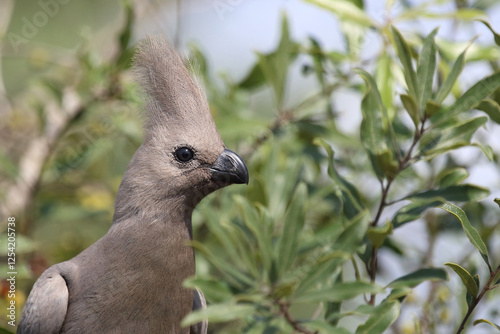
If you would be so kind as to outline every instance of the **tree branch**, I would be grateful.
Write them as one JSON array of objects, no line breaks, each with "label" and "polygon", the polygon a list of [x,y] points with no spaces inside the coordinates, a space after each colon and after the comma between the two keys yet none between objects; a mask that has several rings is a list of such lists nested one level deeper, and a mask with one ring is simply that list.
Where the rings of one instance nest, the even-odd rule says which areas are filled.
[{"label": "tree branch", "polygon": [[60,106],[54,101],[47,104],[45,108],[45,127],[40,135],[32,140],[28,145],[19,163],[19,170],[18,175],[12,185],[9,186],[5,196],[5,200],[0,206],[0,219],[5,220],[3,219],[9,215],[24,211],[28,208],[35,194],[43,169],[45,163],[49,158],[55,145],[74,119],[84,112],[89,104],[94,102],[112,98],[120,94],[120,90],[115,87],[115,83],[112,79],[108,89],[95,92],[89,100],[83,102],[74,87],[63,89],[61,102]]},{"label": "tree branch", "polygon": [[0,216],[2,220],[7,216],[26,209],[30,204],[41,175],[44,164],[48,158],[55,143],[73,119],[83,112],[84,108],[80,99],[76,92],[72,88],[68,88],[63,91],[61,106],[57,106],[55,102],[48,104],[45,109],[46,113],[46,125],[42,134],[31,141],[28,145],[19,163],[19,171],[16,179],[6,192],[4,203],[0,207]]},{"label": "tree branch", "polygon": [[289,304],[285,302],[278,302],[278,303],[280,307],[280,311],[289,324],[293,327],[296,332],[307,334],[317,334],[317,332],[313,332],[303,327],[294,319],[292,317],[289,312]]},{"label": "tree branch", "polygon": [[472,314],[475,308],[479,303],[481,299],[482,299],[486,292],[494,288],[496,286],[491,286],[495,277],[500,271],[500,265],[494,272],[490,273],[490,277],[478,296],[475,298],[469,307],[467,312],[456,333],[456,334],[460,334],[464,329],[465,325]]},{"label": "tree branch", "polygon": [[[392,178],[387,180],[387,184],[385,186],[381,180],[381,187],[382,193],[380,202],[374,219],[371,223],[372,228],[373,227],[377,226],[384,209],[388,206],[387,197],[391,186],[393,182],[402,171],[407,168],[412,157],[413,151],[425,130],[425,123],[427,119],[425,116],[422,120],[420,128],[416,129],[412,143],[404,157],[399,160],[399,166],[396,175]],[[371,257],[366,266],[371,282],[375,282],[376,274],[378,265],[377,256],[378,252],[376,247],[372,247],[371,253]],[[375,301],[375,294],[371,294],[370,298],[368,302],[370,305],[374,305]]]}]

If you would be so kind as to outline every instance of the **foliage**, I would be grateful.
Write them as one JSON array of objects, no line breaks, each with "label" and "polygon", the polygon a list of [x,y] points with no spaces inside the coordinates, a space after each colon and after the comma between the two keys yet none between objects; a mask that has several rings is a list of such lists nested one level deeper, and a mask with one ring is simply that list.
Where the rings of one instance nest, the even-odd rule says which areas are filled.
[{"label": "foliage", "polygon": [[[212,77],[209,63],[195,47],[190,54],[207,92],[212,112],[226,145],[243,155],[252,177],[248,187],[231,187],[211,195],[197,207],[193,219],[195,239],[191,242],[197,254],[197,275],[185,281],[185,287],[201,289],[208,301],[208,308],[190,314],[183,320],[186,325],[208,318],[210,332],[223,333],[403,333],[463,332],[485,294],[494,296],[500,270],[493,246],[499,221],[489,222],[499,209],[483,201],[491,190],[466,182],[475,161],[465,164],[452,153],[463,147],[478,147],[485,158],[498,162],[498,154],[478,136],[480,129],[500,123],[500,74],[497,70],[498,46],[463,44],[438,38],[438,27],[426,35],[410,34],[395,27],[437,15],[427,2],[409,8],[405,3],[397,16],[381,23],[368,15],[361,1],[340,1],[308,0],[338,18],[345,43],[343,51],[326,51],[315,38],[300,42],[293,40],[287,16],[282,16],[280,41],[272,52],[257,54],[257,60],[242,80],[226,78],[222,85]],[[22,221],[27,247],[20,256],[25,268],[22,278],[27,290],[37,274],[36,263],[59,262],[77,254],[104,233],[111,219],[111,203],[128,160],[141,141],[140,121],[134,111],[139,103],[129,79],[131,29],[134,25],[132,6],[125,6],[126,18],[117,41],[118,51],[109,62],[96,63],[91,52],[82,47],[77,56],[78,79],[70,87],[80,96],[82,108],[56,141]],[[362,118],[354,136],[339,125],[338,96],[341,89],[354,91]],[[469,244],[476,254],[439,263],[435,248],[438,241],[451,236]],[[37,86],[45,88],[49,102],[63,106],[67,74],[50,73]],[[303,76],[316,79],[317,91],[299,96],[290,94],[290,73],[301,66]],[[447,15],[457,21],[481,20],[498,44],[498,35],[484,18],[484,11],[462,5]],[[490,74],[463,89],[460,74],[469,64],[488,63]],[[1,173],[15,182],[19,151],[1,152]],[[48,101],[38,101],[29,111],[41,110],[36,123],[42,136]],[[366,42],[378,49],[373,59],[362,59]],[[472,324],[497,328],[499,319],[479,319]],[[419,317],[410,321],[406,309],[418,306]],[[427,246],[416,255],[411,245],[415,240]],[[408,229],[418,225],[425,236],[412,236]],[[271,96],[271,102],[257,109],[262,96]],[[463,286],[463,293],[453,287],[458,280]],[[397,269],[386,263],[391,258],[398,263]],[[427,295],[419,302],[415,300],[418,293]],[[452,297],[445,295],[452,290],[458,292]],[[445,312],[459,314],[450,319]]]}]

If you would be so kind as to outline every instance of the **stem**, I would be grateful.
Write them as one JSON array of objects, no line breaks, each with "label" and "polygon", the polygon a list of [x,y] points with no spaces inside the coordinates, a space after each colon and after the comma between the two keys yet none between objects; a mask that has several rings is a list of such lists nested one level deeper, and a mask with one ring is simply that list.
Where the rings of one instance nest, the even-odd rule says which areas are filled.
[{"label": "stem", "polygon": [[483,288],[479,295],[475,298],[469,307],[467,312],[461,324],[456,333],[456,334],[460,334],[464,329],[465,325],[475,308],[479,303],[482,298],[485,294],[488,291],[494,288],[494,285],[492,288],[491,285],[495,277],[500,271],[500,265],[494,272],[490,273],[490,277],[486,284]]},{"label": "stem", "polygon": [[293,115],[299,110],[304,109],[313,105],[320,100],[331,94],[338,88],[342,87],[342,82],[339,81],[323,88],[320,92],[309,97],[297,105],[289,109],[280,111],[277,117],[272,121],[267,130],[267,131],[258,136],[249,147],[241,151],[241,155],[244,157],[249,157],[262,145],[275,133],[288,124],[297,121],[296,117]]},{"label": "stem", "polygon": [[[375,281],[378,262],[378,258],[377,256],[378,252],[376,247],[372,247],[372,253],[368,266],[368,270],[371,282],[374,283]],[[368,302],[368,304],[373,305],[375,304],[375,300],[376,294],[372,293]]]},{"label": "stem", "polygon": [[[416,129],[412,143],[405,156],[399,160],[399,166],[398,171],[394,177],[388,180],[385,186],[381,181],[382,196],[374,219],[371,223],[372,228],[373,227],[377,226],[382,214],[384,209],[388,206],[387,197],[391,186],[399,174],[401,172],[409,166],[409,161],[411,160],[413,151],[422,135],[425,131],[425,128],[424,128],[427,118],[423,117],[420,128]],[[366,265],[369,276],[372,283],[375,282],[377,269],[377,247],[372,247],[370,260]],[[374,305],[375,301],[375,294],[371,294],[368,304]]]},{"label": "stem", "polygon": [[382,186],[382,195],[380,203],[374,220],[372,221],[371,226],[377,226],[378,223],[380,219],[382,213],[384,209],[387,205],[386,199],[390,188],[392,184],[393,180],[389,180],[386,186]]},{"label": "stem", "polygon": [[313,332],[303,327],[294,319],[292,317],[289,312],[289,304],[285,302],[278,302],[279,306],[280,306],[280,310],[282,314],[289,324],[293,327],[296,332],[307,334],[316,334],[319,332]]}]

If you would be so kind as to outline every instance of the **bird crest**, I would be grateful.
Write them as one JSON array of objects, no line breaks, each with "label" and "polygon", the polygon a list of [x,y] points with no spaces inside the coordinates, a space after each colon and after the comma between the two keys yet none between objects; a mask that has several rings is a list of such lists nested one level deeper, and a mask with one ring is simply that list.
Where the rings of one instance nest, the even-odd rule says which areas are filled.
[{"label": "bird crest", "polygon": [[220,138],[208,106],[204,92],[190,74],[178,54],[163,37],[148,37],[139,44],[134,60],[135,75],[143,90],[146,95],[145,114],[145,121],[146,141],[154,133],[167,133],[171,135],[176,132],[190,131],[193,135],[197,134],[209,138]]}]

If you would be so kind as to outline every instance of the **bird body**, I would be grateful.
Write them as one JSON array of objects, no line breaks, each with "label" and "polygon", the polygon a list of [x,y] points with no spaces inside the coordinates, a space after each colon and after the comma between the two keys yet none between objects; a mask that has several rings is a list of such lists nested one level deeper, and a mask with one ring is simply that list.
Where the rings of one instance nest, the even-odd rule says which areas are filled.
[{"label": "bird body", "polygon": [[192,79],[178,56],[162,38],[148,38],[139,48],[135,61],[136,73],[147,95],[145,119],[145,141],[137,150],[126,171],[116,197],[113,224],[106,235],[71,260],[54,265],[45,271],[35,284],[27,300],[18,329],[19,334],[80,333],[164,333],[181,334],[206,333],[206,324],[198,324],[184,329],[179,323],[194,308],[202,307],[205,302],[201,293],[182,287],[182,281],[195,274],[194,250],[188,245],[192,238],[191,215],[198,202],[214,190],[235,183],[248,183],[248,172],[241,158],[225,147],[218,133],[201,90]]}]

